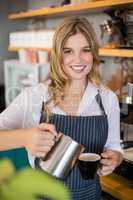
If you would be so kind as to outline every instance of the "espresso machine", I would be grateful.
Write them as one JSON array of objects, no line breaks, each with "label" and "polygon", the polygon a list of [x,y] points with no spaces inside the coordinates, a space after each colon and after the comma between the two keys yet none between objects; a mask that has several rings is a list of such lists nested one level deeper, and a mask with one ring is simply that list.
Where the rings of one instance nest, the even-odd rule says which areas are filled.
[{"label": "espresso machine", "polygon": [[124,157],[122,164],[115,170],[116,173],[120,175],[125,177],[130,180],[133,180],[133,83],[128,83],[127,86],[127,95],[123,98],[122,99],[120,103],[120,111],[121,137],[121,143],[124,153],[123,157]]}]

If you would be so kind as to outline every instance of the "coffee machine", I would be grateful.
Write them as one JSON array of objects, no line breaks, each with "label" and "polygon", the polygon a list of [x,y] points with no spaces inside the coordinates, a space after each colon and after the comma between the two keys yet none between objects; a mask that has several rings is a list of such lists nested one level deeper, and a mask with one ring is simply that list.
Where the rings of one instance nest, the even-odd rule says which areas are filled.
[{"label": "coffee machine", "polygon": [[120,111],[121,117],[120,115],[121,119],[121,124],[122,122],[128,124],[133,124],[133,114],[132,110],[133,104],[133,83],[128,83],[127,86],[127,95],[123,97],[120,103],[120,109],[121,113]]},{"label": "coffee machine", "polygon": [[128,83],[127,86],[127,95],[123,98],[122,99],[120,103],[120,109],[121,133],[121,143],[124,153],[123,157],[124,157],[122,164],[116,169],[116,173],[121,175],[125,177],[130,180],[133,180],[133,83]]}]

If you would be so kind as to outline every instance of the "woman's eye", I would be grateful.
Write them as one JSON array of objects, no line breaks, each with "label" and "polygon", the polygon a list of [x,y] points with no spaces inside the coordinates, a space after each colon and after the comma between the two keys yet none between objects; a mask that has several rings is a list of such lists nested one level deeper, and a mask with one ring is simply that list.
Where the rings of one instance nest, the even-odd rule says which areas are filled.
[{"label": "woman's eye", "polygon": [[69,50],[64,50],[63,53],[65,54],[69,54],[73,51]]},{"label": "woman's eye", "polygon": [[90,52],[90,49],[83,49],[83,52]]}]

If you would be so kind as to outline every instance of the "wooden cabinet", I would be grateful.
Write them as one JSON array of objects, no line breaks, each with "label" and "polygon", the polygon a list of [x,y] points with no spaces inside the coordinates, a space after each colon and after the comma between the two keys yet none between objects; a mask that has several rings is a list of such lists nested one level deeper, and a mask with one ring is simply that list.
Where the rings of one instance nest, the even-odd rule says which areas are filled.
[{"label": "wooden cabinet", "polygon": [[132,181],[130,181],[124,178],[113,173],[114,174],[108,175],[110,176],[105,176],[101,177],[101,182],[102,190],[107,193],[108,193],[117,199],[122,200],[132,200],[133,198],[133,185]]}]

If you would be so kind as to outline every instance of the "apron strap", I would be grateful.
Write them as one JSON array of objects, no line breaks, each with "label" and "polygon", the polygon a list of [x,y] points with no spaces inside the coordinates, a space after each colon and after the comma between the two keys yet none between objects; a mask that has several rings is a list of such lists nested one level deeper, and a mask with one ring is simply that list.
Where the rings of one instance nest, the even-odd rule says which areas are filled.
[{"label": "apron strap", "polygon": [[99,89],[98,92],[98,93],[95,98],[100,108],[103,115],[107,115],[106,114],[102,101],[102,100]]},{"label": "apron strap", "polygon": [[41,115],[39,123],[41,123],[43,121],[44,115],[43,117],[44,109],[44,102],[42,102],[41,113]]}]

